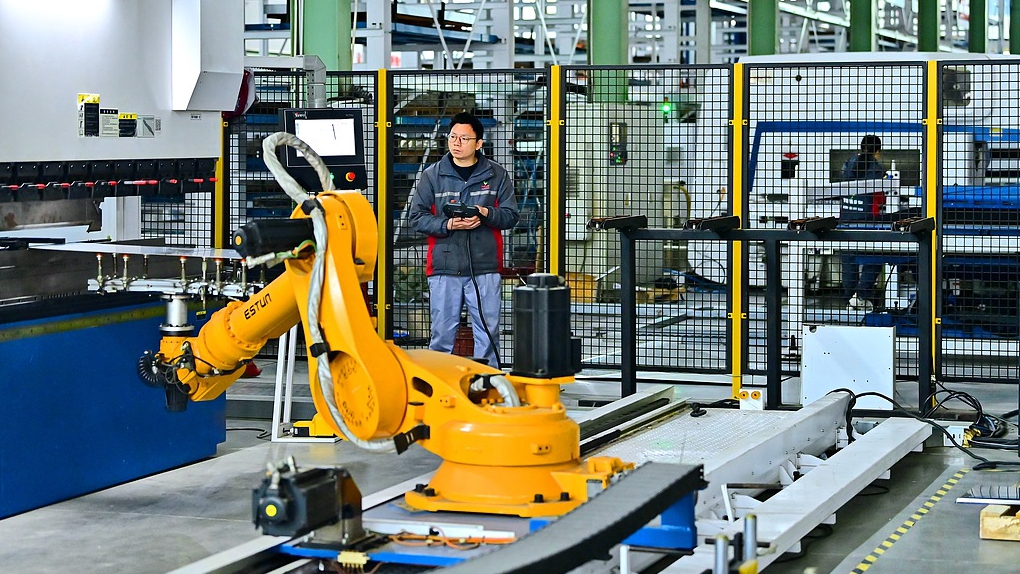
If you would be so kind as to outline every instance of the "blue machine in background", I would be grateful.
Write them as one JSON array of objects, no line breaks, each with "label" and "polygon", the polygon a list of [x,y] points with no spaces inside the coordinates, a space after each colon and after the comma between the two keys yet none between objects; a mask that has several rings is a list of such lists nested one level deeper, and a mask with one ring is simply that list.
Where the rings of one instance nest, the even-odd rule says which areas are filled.
[{"label": "blue machine in background", "polygon": [[151,302],[0,324],[0,433],[4,438],[0,445],[0,519],[5,517],[213,456],[219,443],[225,440],[225,398],[190,405],[185,413],[167,412],[163,390],[143,385],[137,374],[137,358],[158,340],[165,307],[157,298]]}]

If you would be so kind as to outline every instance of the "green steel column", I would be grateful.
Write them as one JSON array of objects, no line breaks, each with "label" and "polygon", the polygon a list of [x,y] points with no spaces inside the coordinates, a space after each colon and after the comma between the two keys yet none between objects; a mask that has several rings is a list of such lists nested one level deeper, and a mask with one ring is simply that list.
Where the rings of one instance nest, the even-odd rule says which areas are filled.
[{"label": "green steel column", "polygon": [[[589,64],[597,66],[626,66],[629,62],[629,43],[628,36],[629,14],[629,0],[588,0],[587,14],[588,20],[588,47]],[[627,76],[623,70],[594,70],[592,79],[593,85],[592,101],[611,102],[625,102],[627,98]]]},{"label": "green steel column", "polygon": [[987,4],[986,0],[969,0],[969,21],[968,44],[969,52],[974,53],[983,53],[987,52],[987,46],[986,42],[988,22],[987,24]]},{"label": "green steel column", "polygon": [[940,29],[941,23],[941,0],[919,0],[917,16],[918,24],[918,52],[937,52],[939,49]]},{"label": "green steel column", "polygon": [[1015,55],[1020,53],[1020,1],[1015,0],[1011,0],[1009,11],[1010,18],[1009,33],[1009,53]]},{"label": "green steel column", "polygon": [[850,5],[849,50],[855,52],[871,52],[876,50],[875,37],[874,14],[875,4],[874,0],[854,0]]},{"label": "green steel column", "polygon": [[306,0],[303,4],[302,25],[303,55],[318,55],[329,71],[348,71],[352,69],[351,39],[351,5],[353,0]]},{"label": "green steel column", "polygon": [[772,55],[777,53],[778,37],[778,0],[748,0],[748,55]]}]

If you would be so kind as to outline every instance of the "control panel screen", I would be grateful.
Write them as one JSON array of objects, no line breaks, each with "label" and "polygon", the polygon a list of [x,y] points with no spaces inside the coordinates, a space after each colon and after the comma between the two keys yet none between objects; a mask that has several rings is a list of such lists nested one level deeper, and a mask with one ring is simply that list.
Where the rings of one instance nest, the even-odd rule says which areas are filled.
[{"label": "control panel screen", "polygon": [[[295,119],[295,135],[307,144],[321,156],[327,157],[340,156],[353,156],[357,154],[355,123],[354,118],[340,118],[336,119]],[[299,157],[305,157],[301,152],[297,152]]]}]

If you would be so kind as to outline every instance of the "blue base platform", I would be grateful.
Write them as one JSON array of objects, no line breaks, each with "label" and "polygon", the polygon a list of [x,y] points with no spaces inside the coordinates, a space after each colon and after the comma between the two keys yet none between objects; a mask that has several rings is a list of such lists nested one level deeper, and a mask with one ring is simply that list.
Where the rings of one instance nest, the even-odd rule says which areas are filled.
[{"label": "blue base platform", "polygon": [[[164,391],[144,385],[136,373],[138,359],[145,350],[158,348],[163,303],[156,303],[1,325],[0,333],[22,328],[22,337],[6,341],[0,338],[0,466],[0,519],[9,516],[215,455],[217,445],[225,440],[225,396],[205,403],[191,403],[183,414],[165,411]],[[123,321],[105,325],[80,328],[72,327],[116,315]],[[143,318],[124,318],[125,311]],[[36,332],[25,333],[25,326]]]}]

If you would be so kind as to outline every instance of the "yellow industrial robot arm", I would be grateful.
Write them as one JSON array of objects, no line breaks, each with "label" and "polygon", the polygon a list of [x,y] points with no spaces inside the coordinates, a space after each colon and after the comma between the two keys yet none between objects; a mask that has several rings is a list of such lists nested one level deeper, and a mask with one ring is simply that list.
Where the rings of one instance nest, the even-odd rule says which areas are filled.
[{"label": "yellow industrial robot arm", "polygon": [[[153,372],[165,373],[193,400],[213,399],[237,378],[242,361],[254,355],[268,336],[281,333],[301,320],[308,349],[312,396],[317,411],[337,434],[366,449],[399,452],[415,441],[445,460],[430,483],[405,497],[410,505],[425,510],[461,510],[534,516],[563,514],[586,500],[591,480],[607,484],[610,476],[625,467],[618,459],[579,460],[579,431],[559,399],[559,385],[573,381],[573,368],[553,360],[543,366],[512,375],[468,359],[428,350],[406,351],[377,336],[361,287],[372,279],[377,257],[377,228],[371,204],[358,192],[333,191],[329,173],[312,150],[294,136],[280,132],[265,139],[263,156],[283,187],[299,206],[290,219],[261,229],[250,224],[234,234],[235,247],[244,254],[255,236],[281,234],[288,239],[277,243],[292,251],[284,274],[245,304],[234,304],[218,312],[196,337],[166,337],[153,364]],[[569,294],[558,277],[547,275],[529,279],[530,296],[541,302],[534,310],[536,340],[548,337],[537,353],[569,353]],[[317,170],[325,191],[311,197],[281,167],[274,151],[279,144],[298,148]],[[280,249],[259,249],[270,257]],[[542,322],[555,316],[555,325]]]},{"label": "yellow industrial robot arm", "polygon": [[253,358],[269,339],[277,338],[300,321],[290,276],[283,274],[246,302],[232,301],[214,314],[195,337],[177,334],[177,325],[164,325],[165,334],[155,355],[146,353],[140,361],[139,372],[143,380],[151,385],[166,387],[167,408],[174,411],[184,410],[188,400],[210,400],[219,396],[240,377],[247,362]]},{"label": "yellow industrial robot arm", "polygon": [[[406,388],[399,362],[376,334],[360,286],[372,279],[377,256],[373,209],[361,193],[328,191],[312,198],[279,165],[274,149],[282,143],[296,147],[308,158],[316,157],[314,152],[294,136],[282,132],[266,138],[264,144],[270,165],[278,168],[276,174],[285,190],[300,205],[287,228],[303,230],[310,236],[294,244],[293,258],[287,261],[287,271],[245,303],[233,302],[214,314],[197,336],[165,336],[156,355],[143,357],[140,371],[146,381],[166,386],[168,406],[175,410],[183,409],[187,400],[210,400],[222,394],[240,376],[245,362],[253,358],[268,339],[277,337],[302,321],[309,346],[310,373],[316,407],[341,435],[371,450],[395,450],[394,441],[374,439],[396,435],[407,406]],[[333,186],[328,171],[323,166],[320,181],[328,189]],[[235,247],[244,253],[246,234],[236,233]]]}]

